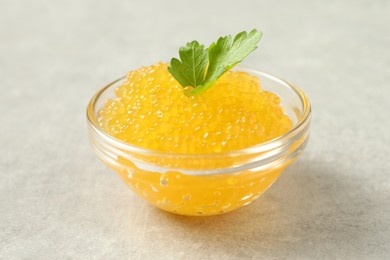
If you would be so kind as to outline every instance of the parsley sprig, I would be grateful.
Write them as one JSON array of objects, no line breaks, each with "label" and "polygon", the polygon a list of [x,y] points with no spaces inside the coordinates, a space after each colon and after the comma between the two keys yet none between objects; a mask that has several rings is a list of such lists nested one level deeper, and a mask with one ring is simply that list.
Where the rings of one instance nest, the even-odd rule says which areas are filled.
[{"label": "parsley sprig", "polygon": [[248,33],[245,31],[241,32],[234,37],[234,39],[229,35],[224,37],[220,37],[216,42],[214,42],[207,48],[196,41],[189,42],[184,46],[179,49],[180,60],[176,58],[172,58],[168,69],[173,76],[184,88],[189,87],[193,88],[189,93],[189,95],[202,93],[212,87],[219,77],[232,68],[248,56],[253,51],[257,48],[257,44],[263,35],[255,29]]}]

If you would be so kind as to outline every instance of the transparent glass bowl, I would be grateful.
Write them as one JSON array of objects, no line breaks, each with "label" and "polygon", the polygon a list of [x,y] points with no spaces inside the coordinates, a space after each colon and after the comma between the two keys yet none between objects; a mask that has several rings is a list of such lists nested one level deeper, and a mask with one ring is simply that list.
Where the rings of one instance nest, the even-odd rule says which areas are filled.
[{"label": "transparent glass bowl", "polygon": [[220,153],[190,154],[177,154],[151,150],[125,143],[106,133],[99,125],[97,121],[98,114],[106,100],[115,98],[114,90],[125,81],[125,76],[109,84],[96,93],[89,103],[87,110],[89,137],[95,152],[102,161],[117,172],[124,182],[138,195],[154,206],[167,211],[184,215],[213,215],[228,212],[250,203],[256,199],[273,184],[286,167],[296,160],[308,142],[311,111],[310,103],[301,90],[285,81],[269,74],[248,68],[237,68],[237,70],[244,71],[259,78],[263,89],[277,94],[286,113],[293,122],[294,126],[288,133],[265,143],[243,149]]}]

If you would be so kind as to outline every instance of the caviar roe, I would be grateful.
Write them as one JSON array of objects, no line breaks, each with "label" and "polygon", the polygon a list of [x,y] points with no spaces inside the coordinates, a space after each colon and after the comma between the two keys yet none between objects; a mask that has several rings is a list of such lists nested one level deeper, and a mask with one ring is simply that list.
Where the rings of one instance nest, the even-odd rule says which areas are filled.
[{"label": "caviar roe", "polygon": [[259,79],[244,72],[228,71],[210,89],[203,93],[190,96],[185,95],[182,87],[167,70],[167,63],[158,63],[148,67],[142,67],[128,73],[126,82],[115,90],[116,98],[106,102],[99,115],[99,124],[108,134],[133,145],[161,151],[180,153],[213,153],[234,150],[259,144],[275,138],[289,131],[292,127],[292,122],[288,116],[284,114],[279,97],[272,93],[261,90]]},{"label": "caviar roe", "polygon": [[[201,94],[185,96],[183,89],[167,70],[167,64],[160,63],[147,67],[143,67],[129,73],[125,82],[115,90],[116,98],[107,101],[99,114],[99,125],[109,134],[128,143],[141,147],[167,152],[188,154],[215,153],[243,148],[262,143],[284,134],[292,128],[292,122],[280,106],[280,100],[275,94],[261,90],[259,79],[244,72],[229,71],[220,78],[212,88]],[[173,158],[159,158],[131,154],[147,164],[159,166],[166,170],[161,172],[145,167],[141,164],[137,165],[129,157],[118,156],[116,163],[110,164],[133,191],[153,205],[167,211],[185,215],[212,215],[225,213],[248,204],[260,196],[278,177],[289,162],[278,165],[270,169],[253,169],[231,173],[204,175],[197,176],[184,173],[188,169],[217,169],[234,165],[236,157],[217,159],[200,158],[188,160],[177,160]],[[240,161],[251,160],[245,156]]]}]

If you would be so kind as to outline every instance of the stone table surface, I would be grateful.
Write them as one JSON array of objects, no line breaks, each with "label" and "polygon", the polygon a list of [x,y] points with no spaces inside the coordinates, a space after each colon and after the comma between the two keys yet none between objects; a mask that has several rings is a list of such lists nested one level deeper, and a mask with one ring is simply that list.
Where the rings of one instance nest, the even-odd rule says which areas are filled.
[{"label": "stone table surface", "polygon": [[[38,1],[0,0],[0,174],[0,259],[390,259],[390,84],[390,1],[306,1],[302,0],[284,1],[178,1]],[[87,138],[85,110],[90,97],[105,84],[133,69],[175,56],[180,45],[194,39],[208,44],[221,35],[231,34],[257,27],[265,33],[259,48],[243,64],[271,72],[299,85],[309,97],[313,106],[311,139],[305,152],[262,197],[252,204],[229,214],[213,217],[186,217],[169,214],[153,208],[134,195],[107,166],[100,162],[92,151]]]}]

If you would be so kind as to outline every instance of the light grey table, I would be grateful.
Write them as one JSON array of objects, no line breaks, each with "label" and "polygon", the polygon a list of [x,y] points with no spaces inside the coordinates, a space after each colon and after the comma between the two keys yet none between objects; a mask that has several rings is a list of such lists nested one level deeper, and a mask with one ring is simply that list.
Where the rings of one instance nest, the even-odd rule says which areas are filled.
[{"label": "light grey table", "polygon": [[[384,259],[390,257],[390,118],[390,64],[390,1],[154,1],[0,1],[0,259],[277,259]],[[146,204],[129,191],[116,175],[97,159],[89,145],[86,132],[85,108],[90,97],[102,86],[132,69],[177,55],[178,47],[191,40],[196,39],[207,44],[221,35],[231,34],[257,27],[265,33],[260,48],[245,61],[244,65],[268,71],[294,82],[306,92],[313,105],[312,135],[309,145],[300,160],[291,166],[274,186],[253,204],[226,215],[203,218],[182,217],[162,212]]]}]

